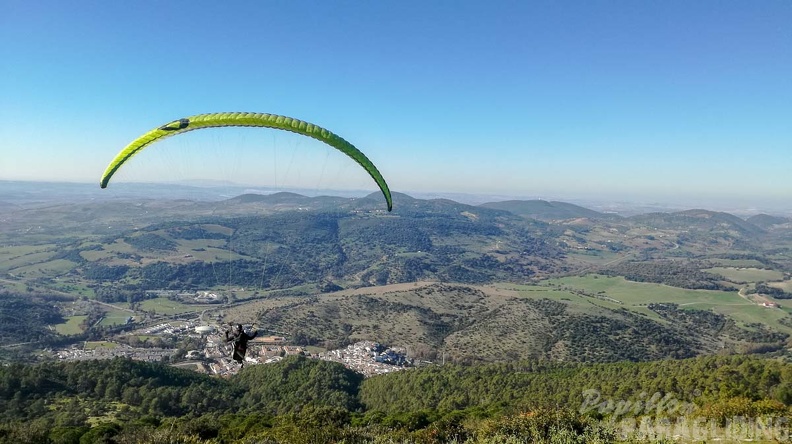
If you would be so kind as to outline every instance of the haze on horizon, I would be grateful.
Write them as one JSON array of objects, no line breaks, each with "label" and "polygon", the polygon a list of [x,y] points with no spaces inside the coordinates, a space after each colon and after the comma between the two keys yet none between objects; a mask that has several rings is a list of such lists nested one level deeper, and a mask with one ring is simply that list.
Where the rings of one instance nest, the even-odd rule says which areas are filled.
[{"label": "haze on horizon", "polygon": [[[1,110],[0,180],[95,183],[111,158],[136,136],[174,119],[204,112],[245,111],[283,114],[322,125],[354,143],[379,167],[394,192],[448,195],[461,194],[525,198],[676,203],[687,207],[728,206],[788,210],[792,187],[792,105],[792,3],[778,0],[755,4],[743,2],[582,3],[508,2],[290,3],[239,2],[231,6],[212,2],[140,2],[136,4],[10,0],[0,6]],[[375,190],[374,183],[352,163],[324,148],[272,130],[238,130],[215,136],[184,135],[173,151],[151,147],[119,181],[157,181],[173,172],[177,180],[218,180],[263,186]]]}]

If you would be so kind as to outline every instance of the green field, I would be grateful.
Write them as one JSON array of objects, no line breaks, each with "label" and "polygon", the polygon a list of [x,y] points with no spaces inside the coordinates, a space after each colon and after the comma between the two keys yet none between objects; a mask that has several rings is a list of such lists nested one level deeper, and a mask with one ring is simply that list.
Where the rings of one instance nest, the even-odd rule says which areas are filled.
[{"label": "green field", "polygon": [[221,225],[213,224],[202,224],[201,227],[207,231],[213,233],[218,233],[222,234],[226,236],[231,236],[234,231],[232,228]]},{"label": "green field", "polygon": [[788,292],[792,293],[792,280],[786,280],[782,282],[777,282],[769,283],[768,285],[772,287],[778,288],[786,292]]},{"label": "green field", "polygon": [[314,354],[323,353],[327,351],[327,349],[322,347],[314,346],[305,346],[304,349],[308,352]]},{"label": "green field", "polygon": [[[103,260],[109,265],[132,265],[134,261],[118,258],[119,253],[128,254],[136,254],[143,258],[143,261],[150,260],[162,260],[175,263],[195,261],[214,262],[245,259],[249,257],[232,252],[225,248],[226,241],[222,239],[199,239],[193,240],[175,239],[178,245],[177,250],[166,252],[153,252],[141,251],[121,240],[108,244],[104,244],[102,250],[87,250],[80,253],[82,257],[89,261]],[[170,239],[167,233],[160,231],[154,233]]]},{"label": "green field", "polygon": [[[192,260],[198,260],[206,262],[217,262],[242,260],[251,258],[222,248],[209,246],[190,248],[183,251],[183,254],[188,254],[192,256]],[[200,248],[204,248],[204,251],[195,251]]]},{"label": "green field", "polygon": [[680,305],[712,304],[716,305],[727,304],[746,304],[746,301],[735,292],[684,289],[661,284],[647,283],[629,281],[622,277],[609,277],[598,275],[587,275],[582,277],[576,276],[548,280],[542,282],[552,285],[581,290],[595,294],[600,292],[604,295],[622,302],[626,305],[636,305],[657,302],[676,303]]},{"label": "green field", "polygon": [[588,250],[590,251],[572,252],[568,254],[569,258],[582,262],[589,263],[593,265],[602,265],[612,261],[616,261],[625,257],[624,253],[617,253],[608,251],[604,251]]},{"label": "green field", "polygon": [[788,312],[784,310],[775,308],[768,308],[757,305],[752,305],[747,307],[725,306],[721,306],[711,307],[717,312],[729,316],[738,321],[746,324],[753,323],[762,323],[774,329],[785,333],[792,334],[792,328],[786,326],[778,322],[782,319],[789,316]]},{"label": "green field", "polygon": [[122,240],[118,239],[111,244],[104,244],[102,248],[106,251],[116,253],[135,253],[136,249]]},{"label": "green field", "polygon": [[0,247],[0,261],[5,262],[15,258],[38,252],[43,252],[54,245],[24,245],[22,246],[8,246]]},{"label": "green field", "polygon": [[546,285],[522,285],[504,284],[499,287],[518,291],[521,296],[537,299],[541,299],[545,298],[560,301],[565,301],[575,303],[589,304],[593,302],[599,303],[609,308],[618,308],[623,305],[613,301],[608,300],[607,296],[601,299],[576,294],[568,289],[561,288],[554,285]]},{"label": "green field", "polygon": [[[607,277],[599,275],[588,275],[583,277],[568,277],[543,281],[539,285],[527,286],[501,285],[505,288],[517,289],[521,296],[536,298],[546,298],[568,302],[580,310],[592,304],[610,308],[618,308],[623,307],[635,312],[644,314],[658,321],[663,320],[657,314],[647,308],[648,303],[676,303],[682,308],[709,310],[728,316],[741,324],[763,323],[779,331],[792,334],[792,328],[783,325],[780,320],[788,316],[792,308],[792,301],[776,301],[784,308],[780,309],[763,307],[740,296],[738,292],[684,289],[660,284],[632,282],[620,277]],[[622,304],[609,301],[607,298],[618,299]],[[578,296],[575,291],[587,294]]]},{"label": "green field", "polygon": [[50,252],[33,252],[33,253],[22,255],[9,257],[7,260],[0,260],[0,271],[5,272],[11,272],[15,274],[24,274],[16,271],[19,268],[37,264],[48,261],[54,254]]},{"label": "green field", "polygon": [[100,323],[100,325],[105,326],[121,325],[125,324],[128,318],[134,314],[127,311],[110,309],[106,313],[104,317]]},{"label": "green field", "polygon": [[[777,304],[786,312],[792,314],[792,299],[778,299],[770,297],[766,298]],[[776,286],[778,285],[768,284],[770,286]],[[785,291],[791,290],[787,287]],[[781,283],[775,283],[778,284],[783,284]]]},{"label": "green field", "polygon": [[64,259],[58,259],[52,260],[54,245],[47,244],[45,245],[19,246],[10,246],[0,248],[0,273],[10,273],[16,276],[23,276],[28,279],[42,277],[48,277],[61,275],[73,269],[76,265],[75,263]]},{"label": "green field", "polygon": [[23,274],[28,278],[32,278],[48,276],[56,276],[64,274],[75,268],[77,264],[68,260],[62,259],[56,259],[16,268],[12,271],[15,273]]},{"label": "green field", "polygon": [[784,277],[783,273],[778,271],[755,268],[718,267],[704,269],[703,271],[722,276],[726,279],[733,282],[742,283],[777,281],[781,281]]},{"label": "green field", "polygon": [[72,316],[67,318],[67,322],[63,324],[58,324],[54,326],[57,333],[63,335],[74,335],[82,333],[82,328],[81,330],[80,325],[88,316]]},{"label": "green field", "polygon": [[764,266],[764,264],[758,260],[748,259],[709,259],[709,262],[715,263],[719,266],[724,267],[730,267],[753,268],[760,268]]},{"label": "green field", "polygon": [[[546,297],[558,300],[565,300],[576,305],[580,305],[579,309],[584,309],[592,304],[612,309],[625,308],[658,321],[662,321],[661,317],[646,306],[651,303],[676,303],[682,308],[700,309],[704,310],[711,309],[722,314],[728,315],[741,314],[733,318],[746,322],[757,322],[758,316],[765,313],[760,310],[767,310],[739,296],[738,292],[684,289],[660,284],[633,282],[621,277],[609,277],[591,274],[582,277],[575,276],[542,281],[539,287],[518,287],[521,295],[539,298]],[[771,325],[785,331],[789,329],[775,322]],[[539,290],[544,287],[554,291],[548,292]],[[585,293],[585,295],[574,294],[575,291]],[[746,313],[741,313],[744,309]]]},{"label": "green field", "polygon": [[25,292],[27,287],[26,281],[15,281],[3,279],[4,280],[0,280],[0,289],[4,289],[12,291]]},{"label": "green field", "polygon": [[60,283],[51,287],[61,292],[70,294],[76,297],[81,296],[85,296],[89,298],[95,298],[95,293],[93,289],[82,283]]}]

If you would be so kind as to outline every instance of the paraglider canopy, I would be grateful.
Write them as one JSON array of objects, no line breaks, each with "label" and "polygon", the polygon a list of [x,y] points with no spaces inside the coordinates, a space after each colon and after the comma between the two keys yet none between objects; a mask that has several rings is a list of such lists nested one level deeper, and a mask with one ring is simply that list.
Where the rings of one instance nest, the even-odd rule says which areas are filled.
[{"label": "paraglider canopy", "polygon": [[111,178],[124,163],[147,146],[168,137],[194,130],[209,128],[238,126],[247,127],[263,127],[288,131],[316,139],[342,152],[354,160],[367,171],[377,184],[386,200],[388,212],[392,210],[392,197],[387,184],[376,166],[356,147],[344,139],[326,129],[310,123],[289,117],[272,114],[235,112],[233,113],[222,113],[202,114],[176,120],[149,131],[128,144],[110,163],[100,179],[100,188],[106,188]]}]

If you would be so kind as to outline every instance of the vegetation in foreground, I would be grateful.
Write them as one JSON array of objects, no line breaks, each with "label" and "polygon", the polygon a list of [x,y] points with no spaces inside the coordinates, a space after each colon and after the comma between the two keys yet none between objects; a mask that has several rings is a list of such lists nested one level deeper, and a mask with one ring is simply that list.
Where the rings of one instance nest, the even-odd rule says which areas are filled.
[{"label": "vegetation in foreground", "polygon": [[[637,442],[651,432],[659,435],[695,425],[695,433],[788,433],[784,420],[792,414],[792,365],[773,359],[730,356],[649,362],[582,365],[533,362],[471,366],[435,366],[364,379],[359,375],[335,363],[292,357],[277,364],[251,367],[228,379],[214,378],[157,364],[122,360],[5,366],[0,373],[0,442],[29,443],[114,443],[353,442],[486,443],[503,442],[541,442],[576,443]],[[772,424],[770,428],[750,430],[749,424]],[[734,418],[745,418],[738,431]]]}]

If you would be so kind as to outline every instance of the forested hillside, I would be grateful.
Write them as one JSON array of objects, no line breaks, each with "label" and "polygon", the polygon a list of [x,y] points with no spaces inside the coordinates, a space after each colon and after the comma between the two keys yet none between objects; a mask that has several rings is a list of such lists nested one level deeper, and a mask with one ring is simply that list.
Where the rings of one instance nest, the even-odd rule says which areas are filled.
[{"label": "forested hillside", "polygon": [[[227,381],[158,365],[117,359],[109,362],[51,363],[30,366],[14,365],[0,368],[0,442],[91,443],[115,437],[116,442],[202,442],[211,438],[220,443],[261,440],[276,442],[336,442],[344,438],[367,443],[390,436],[411,442],[438,443],[455,438],[471,442],[513,436],[549,439],[554,433],[571,433],[576,442],[615,442],[617,432],[599,420],[648,417],[698,416],[721,424],[735,414],[749,417],[788,414],[792,396],[792,366],[776,360],[732,356],[638,363],[575,365],[531,361],[477,366],[435,366],[364,379],[339,365],[294,356],[274,365],[249,368]],[[642,401],[626,410],[616,410],[613,401]]]}]

